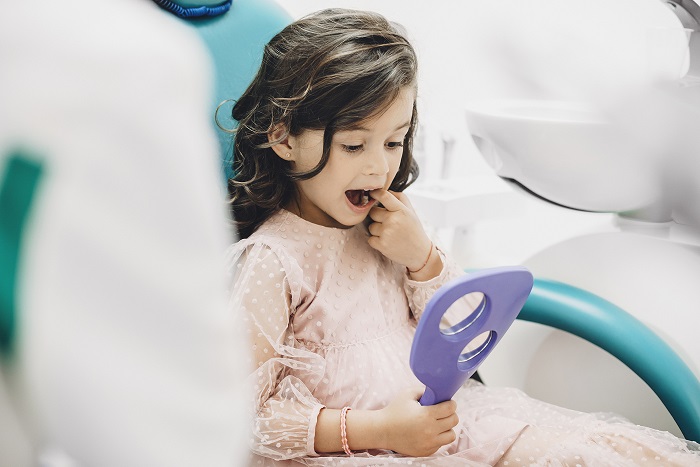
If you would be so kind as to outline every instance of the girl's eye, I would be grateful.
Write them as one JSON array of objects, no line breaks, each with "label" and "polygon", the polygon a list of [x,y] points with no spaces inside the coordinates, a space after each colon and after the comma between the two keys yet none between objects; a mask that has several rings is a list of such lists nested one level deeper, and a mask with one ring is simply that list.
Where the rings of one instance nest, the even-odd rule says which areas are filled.
[{"label": "girl's eye", "polygon": [[364,145],[342,145],[343,150],[350,153],[358,152],[362,150],[363,146]]},{"label": "girl's eye", "polygon": [[386,144],[389,149],[396,149],[401,148],[404,146],[403,142],[390,142]]}]

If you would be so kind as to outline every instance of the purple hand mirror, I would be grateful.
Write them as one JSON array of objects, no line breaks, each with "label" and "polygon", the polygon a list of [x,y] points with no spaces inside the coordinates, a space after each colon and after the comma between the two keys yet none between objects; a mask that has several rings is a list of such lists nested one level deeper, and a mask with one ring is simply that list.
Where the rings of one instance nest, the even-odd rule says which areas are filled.
[{"label": "purple hand mirror", "polygon": [[[426,385],[426,390],[419,402],[423,405],[433,405],[450,399],[468,378],[473,374],[499,341],[518,315],[533,288],[533,276],[526,268],[517,266],[484,269],[453,280],[439,289],[427,304],[416,330],[410,355],[410,367],[419,380]],[[482,302],[471,314],[453,327],[440,329],[440,321],[450,306],[463,296],[475,292],[481,292],[483,296]],[[465,351],[467,344],[482,333],[488,333],[486,338],[476,349]]]}]

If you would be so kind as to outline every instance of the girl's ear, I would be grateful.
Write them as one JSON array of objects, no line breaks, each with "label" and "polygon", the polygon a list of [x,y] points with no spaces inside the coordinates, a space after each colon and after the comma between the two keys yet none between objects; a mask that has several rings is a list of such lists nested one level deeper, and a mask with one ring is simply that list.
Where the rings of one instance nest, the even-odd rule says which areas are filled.
[{"label": "girl's ear", "polygon": [[289,161],[295,160],[290,142],[290,138],[284,124],[278,123],[268,134],[268,142],[272,143],[275,142],[271,147],[276,154],[283,159]]}]

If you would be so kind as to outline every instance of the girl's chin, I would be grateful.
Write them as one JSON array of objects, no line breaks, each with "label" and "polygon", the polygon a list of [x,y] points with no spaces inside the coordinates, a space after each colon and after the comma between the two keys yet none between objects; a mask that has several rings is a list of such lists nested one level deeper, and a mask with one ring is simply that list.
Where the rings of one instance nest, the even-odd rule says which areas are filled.
[{"label": "girl's chin", "polygon": [[318,215],[299,215],[304,219],[312,223],[326,227],[342,229],[348,229],[365,222],[366,219],[369,219],[368,212],[358,213],[353,210],[353,212],[347,212],[349,211],[331,213],[330,211],[323,211],[316,214]]},{"label": "girl's chin", "polygon": [[376,200],[370,200],[365,206],[355,206],[346,198],[347,209],[339,209],[327,210],[317,207],[313,209],[299,209],[295,206],[290,206],[286,209],[307,221],[315,224],[334,228],[347,229],[366,222],[369,217],[369,212],[376,203]]}]

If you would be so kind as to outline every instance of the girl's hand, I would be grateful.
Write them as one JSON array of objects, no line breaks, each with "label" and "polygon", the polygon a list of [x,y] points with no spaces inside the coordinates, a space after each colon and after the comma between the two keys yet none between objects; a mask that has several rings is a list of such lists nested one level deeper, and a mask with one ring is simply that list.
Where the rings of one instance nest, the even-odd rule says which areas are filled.
[{"label": "girl's hand", "polygon": [[[405,266],[411,271],[423,271],[426,265],[426,258],[435,265],[435,258],[439,259],[426,233],[407,196],[399,192],[393,192],[380,189],[370,192],[371,197],[381,203],[383,207],[376,206],[371,209],[369,215],[373,222],[368,226],[371,236],[368,241],[370,246],[374,248],[393,261]],[[438,274],[428,274],[427,278],[423,276],[420,280],[430,279]],[[439,261],[437,273],[442,269],[442,263]],[[433,270],[436,268],[427,268]]]},{"label": "girl's hand", "polygon": [[441,446],[451,443],[457,438],[453,429],[459,422],[458,417],[455,412],[456,404],[453,400],[447,401],[431,406],[421,406],[418,401],[424,392],[423,388],[414,388],[402,392],[387,406],[379,411],[379,422],[382,426],[380,432],[384,433],[385,438],[382,444],[393,451],[409,456],[422,457],[434,454]]}]

